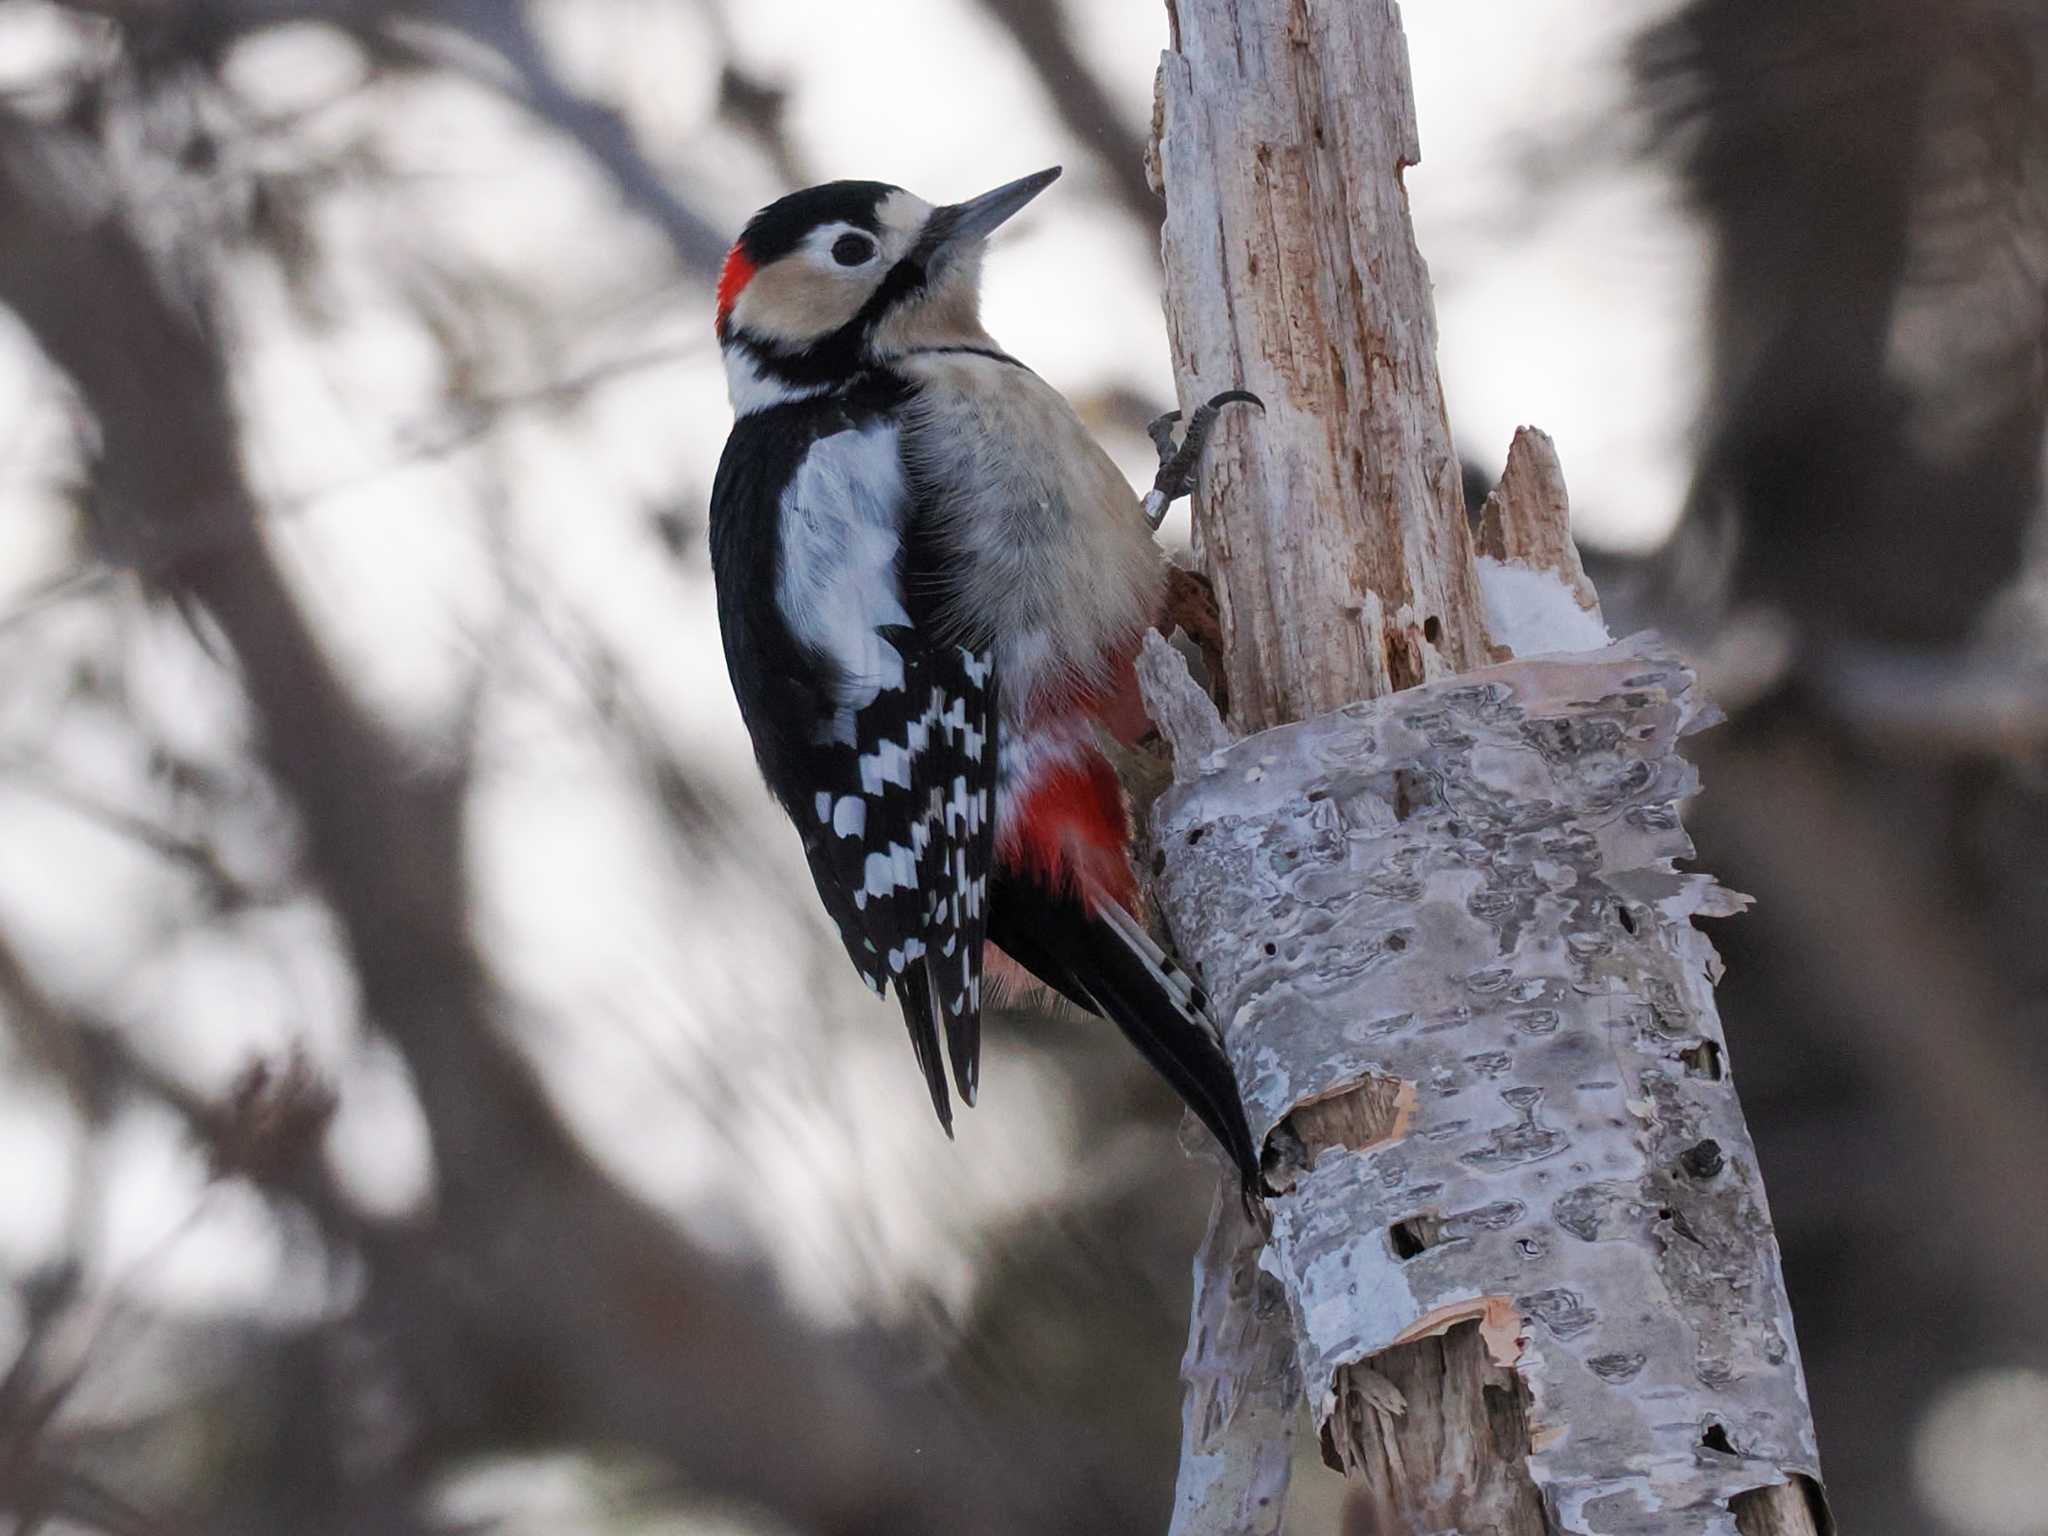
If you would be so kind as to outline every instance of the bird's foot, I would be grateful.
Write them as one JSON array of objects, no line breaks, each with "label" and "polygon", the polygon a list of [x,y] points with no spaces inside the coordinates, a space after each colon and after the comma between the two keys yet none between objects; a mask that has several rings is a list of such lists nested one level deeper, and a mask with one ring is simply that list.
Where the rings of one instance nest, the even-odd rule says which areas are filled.
[{"label": "bird's foot", "polygon": [[1233,403],[1247,403],[1264,410],[1263,401],[1247,390],[1229,390],[1216,395],[1196,410],[1176,446],[1173,427],[1180,419],[1179,411],[1169,412],[1152,422],[1147,430],[1159,454],[1160,466],[1153,488],[1144,499],[1144,511],[1151,529],[1158,530],[1171,503],[1192,492],[1203,451],[1223,406]]}]

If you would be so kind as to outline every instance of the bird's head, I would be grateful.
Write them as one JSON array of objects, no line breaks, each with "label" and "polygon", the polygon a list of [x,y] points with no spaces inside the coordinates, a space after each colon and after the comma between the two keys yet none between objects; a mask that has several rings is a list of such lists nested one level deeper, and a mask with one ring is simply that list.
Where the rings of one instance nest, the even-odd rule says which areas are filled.
[{"label": "bird's head", "polygon": [[980,259],[989,235],[1061,174],[1055,166],[961,203],[936,207],[900,188],[879,182],[835,181],[787,195],[754,215],[726,258],[717,290],[716,323],[735,406],[741,412],[827,390],[871,364],[920,347],[989,344],[979,320]]}]

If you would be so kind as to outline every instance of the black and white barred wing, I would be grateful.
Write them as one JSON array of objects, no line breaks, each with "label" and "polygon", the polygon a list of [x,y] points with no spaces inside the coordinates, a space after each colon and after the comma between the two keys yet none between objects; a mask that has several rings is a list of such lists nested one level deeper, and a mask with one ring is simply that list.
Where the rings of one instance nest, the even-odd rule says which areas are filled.
[{"label": "black and white barred wing", "polygon": [[901,661],[902,685],[881,688],[854,716],[847,788],[837,794],[818,793],[805,840],[821,892],[856,968],[877,993],[894,988],[939,1120],[951,1130],[942,1035],[960,1096],[971,1105],[976,1095],[987,884],[993,844],[993,674],[986,658],[955,646],[930,646],[909,627],[889,627],[882,632]]},{"label": "black and white barred wing", "polygon": [[803,774],[814,789],[810,806],[794,805],[819,891],[859,972],[876,992],[895,989],[940,1122],[951,1129],[941,1034],[963,1099],[972,1104],[976,1089],[986,886],[993,845],[994,677],[988,654],[937,641],[906,606],[902,572],[917,563],[906,545],[915,532],[893,426],[879,422],[820,438],[794,474],[781,506],[777,600],[797,638],[828,665],[830,683]]}]

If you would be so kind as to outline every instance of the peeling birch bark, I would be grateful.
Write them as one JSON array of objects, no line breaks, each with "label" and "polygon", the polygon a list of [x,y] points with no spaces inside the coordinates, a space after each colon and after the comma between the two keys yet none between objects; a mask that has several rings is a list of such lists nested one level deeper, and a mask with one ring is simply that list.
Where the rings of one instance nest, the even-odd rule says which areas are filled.
[{"label": "peeling birch bark", "polygon": [[1154,805],[1154,841],[1170,853],[1154,893],[1230,1032],[1254,1133],[1287,1146],[1303,1108],[1381,1084],[1386,1110],[1359,1145],[1327,1140],[1274,1202],[1266,1265],[1289,1297],[1301,1372],[1330,1459],[1365,1473],[1370,1507],[1383,1503],[1384,1530],[1404,1529],[1398,1498],[1371,1499],[1375,1466],[1387,1469],[1384,1435],[1416,1394],[1399,1390],[1424,1367],[1397,1348],[1431,1338],[1446,1355],[1483,1353],[1493,1389],[1467,1424],[1432,1405],[1450,1428],[1497,1429],[1503,1414],[1526,1435],[1526,1456],[1433,1511],[1449,1528],[1582,1532],[1737,1533],[1730,1500],[1756,1488],[1818,1473],[1797,1353],[1762,1185],[1735,1095],[1711,990],[1718,959],[1691,919],[1730,914],[1744,903],[1707,877],[1674,869],[1693,849],[1678,820],[1697,776],[1675,749],[1686,733],[1713,719],[1688,670],[1643,636],[1597,652],[1514,661],[1215,747],[1198,739],[1199,776],[1176,783]]}]

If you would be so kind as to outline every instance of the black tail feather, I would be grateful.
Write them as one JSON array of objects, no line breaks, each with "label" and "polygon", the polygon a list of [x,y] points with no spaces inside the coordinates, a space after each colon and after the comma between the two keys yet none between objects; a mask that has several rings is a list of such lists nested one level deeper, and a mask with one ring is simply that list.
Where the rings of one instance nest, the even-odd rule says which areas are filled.
[{"label": "black tail feather", "polygon": [[[944,1011],[945,1036],[953,1073],[953,1081],[963,1102],[970,1108],[974,1106],[977,1097],[981,1024],[979,999],[973,998],[957,1011],[949,1005]],[[936,991],[941,983],[928,964],[927,971],[930,986]]]},{"label": "black tail feather", "polygon": [[1154,962],[1109,923],[1090,917],[1075,894],[1054,892],[1015,874],[999,874],[991,887],[989,940],[1072,1002],[1114,1022],[1147,1061],[1172,1085],[1228,1154],[1251,1198],[1261,1191],[1259,1159],[1230,1062],[1208,1021],[1188,1009]]},{"label": "black tail feather", "polygon": [[[938,1026],[939,1012],[935,1005],[929,976],[924,966],[913,964],[895,978],[895,984],[918,1065],[926,1080],[935,1112],[949,1139],[955,1136],[944,1063],[941,1058]],[[962,1090],[970,1105],[973,1100]]]}]

